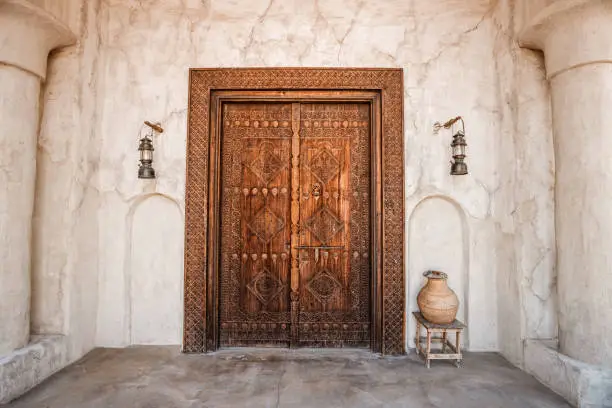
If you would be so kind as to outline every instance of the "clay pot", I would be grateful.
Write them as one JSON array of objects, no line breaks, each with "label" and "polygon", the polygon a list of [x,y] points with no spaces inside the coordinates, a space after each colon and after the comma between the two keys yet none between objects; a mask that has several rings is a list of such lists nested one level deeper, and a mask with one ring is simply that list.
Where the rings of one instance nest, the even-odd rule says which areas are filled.
[{"label": "clay pot", "polygon": [[436,271],[428,271],[423,274],[428,280],[425,286],[422,288],[417,297],[417,303],[424,318],[430,322],[436,324],[451,324],[455,319],[459,305],[459,301],[454,291],[449,288],[447,284],[447,274]]}]

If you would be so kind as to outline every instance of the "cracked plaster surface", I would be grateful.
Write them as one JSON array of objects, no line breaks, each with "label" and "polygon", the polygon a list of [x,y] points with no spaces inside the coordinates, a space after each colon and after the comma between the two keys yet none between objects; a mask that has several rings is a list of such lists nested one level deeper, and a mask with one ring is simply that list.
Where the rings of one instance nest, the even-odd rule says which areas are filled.
[{"label": "cracked plaster surface", "polygon": [[506,253],[498,259],[498,270],[499,318],[506,323],[500,326],[500,348],[506,357],[516,364],[522,364],[523,358],[522,339],[556,339],[557,333],[554,210],[554,189],[555,175],[549,87],[545,80],[545,70],[542,55],[532,51],[518,48],[515,40],[516,34],[530,17],[546,5],[544,1],[529,2],[513,1],[500,1],[493,19],[497,29],[495,41],[496,69],[498,73],[500,130],[500,149],[501,186],[495,206],[495,211],[498,215],[496,227],[500,233],[499,247]]},{"label": "cracked plaster surface", "polygon": [[16,67],[0,64],[0,87],[3,91],[0,95],[0,121],[2,125],[0,132],[0,259],[2,263],[0,286],[0,312],[2,329],[0,331],[0,357],[26,344],[29,336],[30,248],[32,211],[34,203],[34,184],[36,169],[36,149],[37,123],[39,107],[40,79],[35,76]]},{"label": "cracked plaster surface", "polygon": [[[548,135],[546,109],[539,107],[545,95],[540,60],[528,53],[529,62],[517,65],[519,51],[511,41],[513,9],[505,9],[508,2],[483,0],[430,2],[423,0],[400,1],[328,0],[289,1],[185,0],[132,1],[102,0],[95,32],[96,68],[88,81],[97,104],[90,116],[95,129],[89,142],[97,147],[78,147],[78,155],[70,138],[46,139],[41,143],[47,164],[67,173],[74,172],[86,187],[77,187],[96,209],[96,262],[99,272],[96,345],[127,346],[133,337],[129,314],[133,304],[129,280],[136,265],[128,261],[136,243],[130,241],[131,220],[139,202],[157,193],[170,199],[184,212],[185,160],[188,77],[189,67],[322,66],[403,67],[405,73],[406,221],[418,204],[438,196],[453,202],[463,220],[462,244],[466,267],[470,347],[476,350],[504,350],[506,333],[510,350],[519,349],[522,336],[553,336],[551,319],[553,241],[547,218],[552,209],[550,164],[552,155],[546,137],[537,140],[530,125]],[[432,132],[433,122],[463,114],[467,124],[469,177],[450,177],[449,170],[451,131]],[[159,178],[149,183],[137,179],[137,144],[144,120],[160,121],[167,131],[155,139],[155,167]],[[71,81],[68,75],[58,79],[56,95],[64,94]],[[527,80],[535,89],[511,93],[518,80]],[[432,256],[440,256],[435,245],[420,260],[424,267]],[[534,117],[524,125],[514,124],[518,114]],[[77,153],[85,170],[66,162]],[[54,270],[62,270],[67,261],[57,258]],[[61,123],[49,125],[49,132],[62,131]],[[536,175],[526,181],[516,175],[522,172]],[[176,234],[171,245],[182,245],[183,237]],[[174,296],[164,291],[140,295]],[[407,265],[407,275],[422,274]],[[144,216],[164,218],[164,214],[148,213]],[[507,334],[500,322],[511,322]],[[453,214],[438,215],[453,222]]]},{"label": "cracked plaster surface", "polygon": [[99,1],[82,1],[62,8],[56,2],[46,2],[47,7],[56,6],[65,12],[64,18],[74,17],[70,22],[76,27],[79,40],[77,44],[54,53],[50,58],[48,79],[43,88],[44,109],[42,113],[38,143],[36,179],[36,200],[33,217],[32,300],[31,328],[35,334],[65,334],[68,343],[67,359],[72,362],[94,347],[98,277],[98,226],[97,214],[100,204],[97,183],[101,140],[97,125],[100,118],[98,108],[98,90],[102,87],[99,78]]},{"label": "cracked plaster surface", "polygon": [[[6,3],[1,12],[4,20],[11,24],[0,24],[1,38],[10,41],[0,48],[4,64],[0,64],[0,120],[2,127],[0,138],[0,227],[2,264],[0,271],[0,402],[6,402],[39,383],[54,372],[80,357],[93,348],[97,299],[96,239],[92,229],[96,224],[95,212],[99,206],[85,193],[94,173],[88,170],[97,166],[97,155],[88,155],[86,146],[96,132],[91,120],[94,116],[95,80],[97,2],[41,2],[15,1]],[[46,65],[49,50],[75,43],[73,34],[81,34],[79,44],[53,52],[51,63]],[[45,12],[52,4],[66,11],[66,15]],[[65,28],[71,23],[77,23],[74,33]],[[77,16],[76,21],[67,21],[71,16]]]},{"label": "cracked plaster surface", "polygon": [[[105,58],[104,71],[106,82],[101,128],[104,155],[100,164],[101,218],[101,263],[105,276],[100,292],[100,304],[112,305],[99,313],[98,341],[104,345],[126,344],[115,333],[130,331],[124,312],[130,303],[124,276],[129,273],[123,265],[130,245],[110,238],[126,233],[126,218],[134,199],[144,193],[156,192],[172,198],[183,209],[187,107],[187,71],[188,67],[263,66],[348,66],[401,67],[405,68],[406,174],[407,218],[418,203],[432,195],[446,196],[457,202],[467,216],[470,289],[480,294],[469,315],[473,349],[493,349],[497,348],[495,277],[490,272],[494,249],[490,234],[495,234],[492,201],[499,187],[495,152],[498,120],[491,19],[496,3],[484,0],[464,2],[388,1],[383,2],[314,0],[308,1],[213,1],[209,2],[161,1],[120,2],[109,0],[103,2],[102,13],[104,31],[101,51]],[[432,134],[433,123],[458,114],[467,116],[471,177],[453,178],[448,175],[450,133]],[[159,175],[154,183],[142,183],[136,179],[134,149],[144,118],[165,124],[166,132],[156,139],[155,167]],[[420,275],[423,271],[406,271]]]}]

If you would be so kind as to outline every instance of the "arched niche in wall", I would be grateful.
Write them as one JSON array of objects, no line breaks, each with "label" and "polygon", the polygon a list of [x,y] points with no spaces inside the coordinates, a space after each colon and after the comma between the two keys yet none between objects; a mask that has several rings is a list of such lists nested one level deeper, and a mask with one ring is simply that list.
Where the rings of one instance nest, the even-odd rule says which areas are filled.
[{"label": "arched niche in wall", "polygon": [[[409,264],[407,280],[407,296],[408,317],[414,311],[418,310],[416,298],[420,290],[426,282],[422,272],[429,270],[438,270],[448,274],[448,285],[458,296],[460,303],[457,318],[467,324],[469,295],[468,286],[468,272],[467,263],[468,259],[467,230],[465,223],[465,214],[459,205],[449,198],[438,196],[424,198],[415,208],[409,220],[408,254]],[[408,347],[414,347],[414,340],[415,332],[414,322],[408,325]],[[467,330],[462,337],[462,345],[467,348],[468,342],[468,335]]]},{"label": "arched niche in wall", "polygon": [[182,304],[183,268],[183,238],[184,224],[179,207],[175,201],[162,195],[154,194],[136,202],[132,211],[130,248],[128,263],[128,272],[130,316],[130,344],[180,344],[182,335]]}]

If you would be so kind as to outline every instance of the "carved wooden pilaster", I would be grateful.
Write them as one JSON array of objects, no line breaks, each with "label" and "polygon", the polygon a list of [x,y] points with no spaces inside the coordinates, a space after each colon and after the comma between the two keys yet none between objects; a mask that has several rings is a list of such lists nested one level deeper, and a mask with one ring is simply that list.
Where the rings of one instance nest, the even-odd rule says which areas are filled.
[{"label": "carved wooden pilaster", "polygon": [[300,103],[292,103],[292,128],[293,134],[291,148],[291,242],[291,345],[295,346],[298,341],[299,294],[299,251],[297,247],[299,246],[300,196],[299,186],[300,184],[300,159],[299,155],[300,151]]}]

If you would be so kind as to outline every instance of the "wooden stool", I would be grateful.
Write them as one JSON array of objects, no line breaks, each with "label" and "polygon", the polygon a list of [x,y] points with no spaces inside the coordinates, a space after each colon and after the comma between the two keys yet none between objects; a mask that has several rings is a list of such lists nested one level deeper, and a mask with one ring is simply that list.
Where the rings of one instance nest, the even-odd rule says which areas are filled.
[{"label": "wooden stool", "polygon": [[[455,364],[458,368],[462,361],[462,355],[460,345],[460,339],[461,333],[466,326],[461,322],[457,320],[449,324],[442,325],[432,323],[426,320],[420,312],[412,312],[416,322],[416,328],[415,341],[417,354],[421,355],[425,360],[427,368],[430,368],[430,360],[455,360]],[[432,342],[438,342],[442,344],[441,351],[432,352],[431,346]],[[455,345],[449,342],[446,335],[455,332]],[[423,338],[420,336],[421,326],[425,327],[427,335]],[[441,333],[443,337],[433,337],[432,333]],[[421,341],[424,341],[426,345],[425,350],[421,344]],[[451,352],[446,352],[447,347]]]}]

